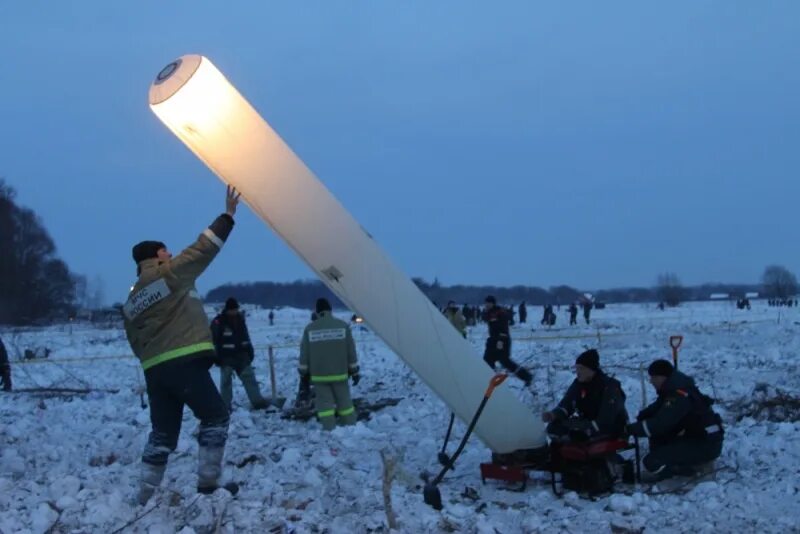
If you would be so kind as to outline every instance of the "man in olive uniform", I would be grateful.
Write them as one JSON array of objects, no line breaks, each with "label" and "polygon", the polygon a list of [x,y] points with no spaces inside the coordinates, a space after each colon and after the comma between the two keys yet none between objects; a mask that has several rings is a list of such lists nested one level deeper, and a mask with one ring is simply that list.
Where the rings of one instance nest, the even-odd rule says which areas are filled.
[{"label": "man in olive uniform", "polygon": [[0,383],[2,383],[3,391],[12,391],[11,372],[7,351],[1,339],[0,340]]},{"label": "man in olive uniform", "polygon": [[[137,266],[138,278],[123,308],[125,331],[133,352],[141,361],[146,381],[152,428],[142,458],[142,473],[139,502],[145,505],[162,481],[169,455],[177,446],[185,404],[200,421],[198,436],[198,492],[208,494],[219,488],[229,420],[228,411],[209,373],[209,369],[216,359],[211,333],[201,299],[195,287],[195,282],[219,252],[232,229],[239,196],[234,189],[228,187],[225,213],[216,218],[194,243],[173,258],[162,241],[143,241],[133,247],[132,254]],[[234,483],[225,487],[234,494],[239,489]]]},{"label": "man in olive uniform", "polygon": [[317,320],[309,324],[305,329],[301,340],[299,371],[301,378],[308,376],[314,388],[315,399],[314,404],[318,419],[325,430],[333,430],[337,423],[337,416],[341,425],[356,424],[357,418],[349,390],[348,378],[352,378],[354,386],[358,384],[360,378],[355,345],[350,329],[347,323],[332,316],[330,303],[325,298],[319,298],[316,303]]},{"label": "man in olive uniform", "polygon": [[643,465],[658,480],[677,475],[693,475],[697,466],[718,458],[721,453],[724,434],[720,418],[711,407],[713,401],[699,391],[692,378],[676,370],[669,361],[661,359],[653,362],[648,369],[650,380],[659,395],[655,402],[640,412],[635,423],[628,426],[628,432],[636,436],[649,438],[650,451],[643,459]]},{"label": "man in olive uniform", "polygon": [[234,371],[242,382],[253,409],[262,409],[268,407],[268,402],[262,397],[252,365],[254,357],[254,351],[244,317],[240,311],[238,302],[232,297],[227,299],[223,311],[211,323],[212,335],[220,366],[220,391],[223,401],[230,411],[232,407],[232,380]]},{"label": "man in olive uniform", "polygon": [[594,349],[589,349],[578,356],[575,363],[576,378],[556,408],[542,414],[542,420],[548,424],[547,431],[553,441],[585,441],[602,437],[614,438],[623,435],[628,421],[628,416],[625,406],[625,395],[618,380],[608,376],[600,369],[598,352]]},{"label": "man in olive uniform", "polygon": [[467,337],[466,320],[454,301],[449,301],[444,313],[445,316],[448,320],[465,339]]}]

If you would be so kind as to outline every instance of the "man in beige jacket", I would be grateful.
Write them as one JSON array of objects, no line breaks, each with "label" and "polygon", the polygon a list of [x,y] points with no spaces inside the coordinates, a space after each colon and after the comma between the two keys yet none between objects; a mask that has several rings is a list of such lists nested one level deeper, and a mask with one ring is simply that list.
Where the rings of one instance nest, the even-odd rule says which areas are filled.
[{"label": "man in beige jacket", "polygon": [[[148,501],[163,478],[169,454],[176,448],[181,426],[184,405],[188,405],[200,422],[198,437],[199,446],[198,489],[200,493],[213,493],[219,486],[229,419],[228,411],[209,373],[216,357],[207,318],[195,282],[219,252],[232,229],[239,196],[235,190],[228,186],[226,201],[226,212],[215,219],[193,244],[173,258],[164,243],[156,241],[143,241],[133,247],[132,254],[137,266],[138,279],[123,308],[126,335],[135,355],[140,359],[144,372],[149,400],[152,429],[142,457],[142,474],[139,501],[142,506]],[[234,483],[225,487],[234,494],[239,489]]]}]

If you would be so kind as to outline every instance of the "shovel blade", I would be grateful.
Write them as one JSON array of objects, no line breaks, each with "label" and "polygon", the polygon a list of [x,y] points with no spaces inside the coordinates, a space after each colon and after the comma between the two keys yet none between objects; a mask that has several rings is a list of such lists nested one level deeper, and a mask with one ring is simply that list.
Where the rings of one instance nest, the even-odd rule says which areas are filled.
[{"label": "shovel blade", "polygon": [[443,506],[442,503],[441,494],[438,487],[432,484],[426,484],[423,491],[424,497],[424,502],[436,510],[442,510]]}]

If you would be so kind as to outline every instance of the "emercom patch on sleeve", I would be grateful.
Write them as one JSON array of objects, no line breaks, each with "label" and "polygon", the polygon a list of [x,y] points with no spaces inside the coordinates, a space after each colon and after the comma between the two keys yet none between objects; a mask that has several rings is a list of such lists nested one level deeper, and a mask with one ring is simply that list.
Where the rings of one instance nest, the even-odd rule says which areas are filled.
[{"label": "emercom patch on sleeve", "polygon": [[123,307],[123,312],[128,319],[132,320],[153,305],[162,300],[172,293],[163,278],[155,281],[131,295]]},{"label": "emercom patch on sleeve", "polygon": [[313,330],[308,333],[310,342],[312,343],[317,342],[343,340],[346,338],[346,331],[343,327],[338,329]]}]

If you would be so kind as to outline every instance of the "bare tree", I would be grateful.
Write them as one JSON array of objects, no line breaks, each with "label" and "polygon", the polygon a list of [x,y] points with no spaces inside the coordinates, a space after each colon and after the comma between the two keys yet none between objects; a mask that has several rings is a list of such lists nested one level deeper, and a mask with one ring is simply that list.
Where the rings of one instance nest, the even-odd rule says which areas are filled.
[{"label": "bare tree", "polygon": [[65,316],[71,309],[74,298],[74,280],[65,263],[57,257],[55,245],[39,218],[32,210],[18,206],[15,202],[15,191],[0,179],[0,259],[0,323],[24,324],[49,318],[59,315]]},{"label": "bare tree", "polygon": [[783,299],[796,295],[798,290],[798,285],[796,276],[785,267],[778,265],[769,265],[765,270],[762,276],[762,282],[764,286],[764,290],[767,297]]},{"label": "bare tree", "polygon": [[88,283],[86,275],[77,274],[73,274],[72,278],[74,286],[74,294],[75,296],[74,303],[77,308],[88,308]]},{"label": "bare tree", "polygon": [[678,306],[685,299],[685,290],[678,277],[675,273],[669,272],[658,274],[657,283],[657,294],[660,300],[670,307]]},{"label": "bare tree", "polygon": [[100,309],[104,304],[105,299],[104,282],[101,276],[97,275],[92,278],[92,279],[87,289],[87,295],[90,309]]}]

